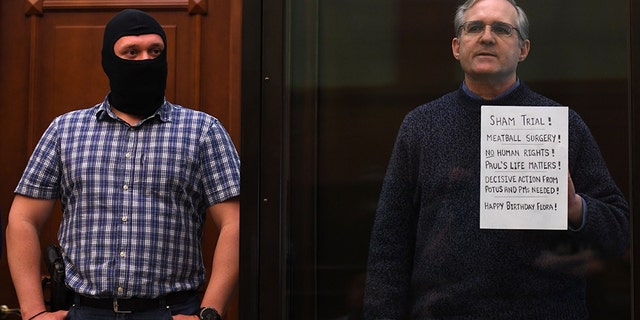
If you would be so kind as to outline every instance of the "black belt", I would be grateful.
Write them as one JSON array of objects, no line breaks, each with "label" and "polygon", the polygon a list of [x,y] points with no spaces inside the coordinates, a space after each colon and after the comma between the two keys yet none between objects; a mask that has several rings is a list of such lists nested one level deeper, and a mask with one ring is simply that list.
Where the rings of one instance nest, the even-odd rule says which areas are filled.
[{"label": "black belt", "polygon": [[116,313],[128,313],[141,312],[153,309],[164,308],[168,306],[184,303],[198,294],[194,291],[182,291],[151,299],[147,298],[92,298],[76,294],[75,302],[79,305],[102,309],[111,309]]}]

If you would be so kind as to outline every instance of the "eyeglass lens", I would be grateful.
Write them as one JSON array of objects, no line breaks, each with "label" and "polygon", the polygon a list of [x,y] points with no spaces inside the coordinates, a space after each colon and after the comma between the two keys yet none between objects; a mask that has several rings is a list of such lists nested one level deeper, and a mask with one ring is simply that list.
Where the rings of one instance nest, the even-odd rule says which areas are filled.
[{"label": "eyeglass lens", "polygon": [[[502,22],[495,22],[490,25],[492,32],[498,35],[509,36],[512,34],[514,28],[510,25],[506,23]],[[471,21],[464,24],[463,27],[466,32],[471,34],[475,34],[483,32],[486,28],[486,24],[480,21]]]}]

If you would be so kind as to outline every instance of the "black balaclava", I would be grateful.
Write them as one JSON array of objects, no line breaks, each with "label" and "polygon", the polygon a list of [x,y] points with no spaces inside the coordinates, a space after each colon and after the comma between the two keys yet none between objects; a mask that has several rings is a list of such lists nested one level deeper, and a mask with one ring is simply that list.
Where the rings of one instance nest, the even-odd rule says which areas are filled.
[{"label": "black balaclava", "polygon": [[[110,81],[109,101],[114,108],[126,113],[143,117],[147,117],[152,114],[163,104],[167,79],[166,36],[164,30],[154,18],[143,11],[132,9],[125,9],[113,17],[105,27],[102,51],[102,67]],[[126,60],[115,55],[114,45],[117,40],[123,36],[140,35],[145,34],[159,34],[164,42],[165,48],[159,56],[153,59],[143,60]]]}]

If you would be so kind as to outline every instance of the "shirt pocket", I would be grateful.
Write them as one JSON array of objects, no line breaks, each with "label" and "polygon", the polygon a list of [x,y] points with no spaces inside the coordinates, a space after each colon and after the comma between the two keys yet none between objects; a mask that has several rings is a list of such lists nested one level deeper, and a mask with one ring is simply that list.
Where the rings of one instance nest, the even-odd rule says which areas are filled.
[{"label": "shirt pocket", "polygon": [[143,154],[140,159],[141,167],[139,179],[144,195],[149,196],[158,197],[158,200],[166,200],[169,198],[191,195],[198,192],[199,187],[198,170],[198,164],[194,156],[184,152],[166,151],[162,152],[151,152]]}]

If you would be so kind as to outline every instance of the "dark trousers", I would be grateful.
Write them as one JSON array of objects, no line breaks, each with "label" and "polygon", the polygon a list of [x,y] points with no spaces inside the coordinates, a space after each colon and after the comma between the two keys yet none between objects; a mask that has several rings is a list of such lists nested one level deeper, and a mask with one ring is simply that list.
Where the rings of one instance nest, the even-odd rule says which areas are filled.
[{"label": "dark trousers", "polygon": [[200,299],[195,293],[193,297],[181,303],[162,307],[159,305],[158,307],[139,312],[125,313],[116,313],[113,309],[89,307],[80,303],[78,299],[70,309],[66,319],[71,320],[146,320],[169,320],[174,315],[182,314],[187,315],[193,315],[197,314],[200,308]]}]

